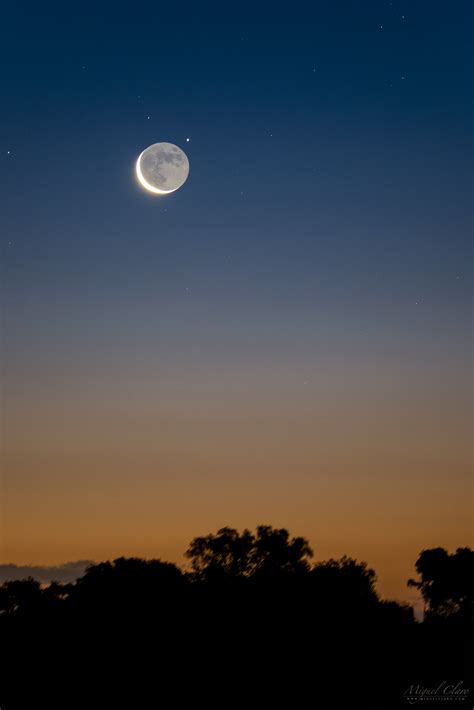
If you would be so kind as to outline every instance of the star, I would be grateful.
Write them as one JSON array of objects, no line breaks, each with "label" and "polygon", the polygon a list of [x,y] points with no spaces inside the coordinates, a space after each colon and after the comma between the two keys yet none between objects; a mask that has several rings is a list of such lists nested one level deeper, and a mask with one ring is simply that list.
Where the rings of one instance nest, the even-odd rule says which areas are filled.
[{"label": "star", "polygon": [[9,150],[7,150],[7,154],[10,155],[11,153],[11,151]]},{"label": "star", "polygon": [[151,119],[150,118],[150,116],[147,116],[147,120]]},{"label": "star", "polygon": [[190,142],[190,138],[188,136],[186,139],[186,142]]}]

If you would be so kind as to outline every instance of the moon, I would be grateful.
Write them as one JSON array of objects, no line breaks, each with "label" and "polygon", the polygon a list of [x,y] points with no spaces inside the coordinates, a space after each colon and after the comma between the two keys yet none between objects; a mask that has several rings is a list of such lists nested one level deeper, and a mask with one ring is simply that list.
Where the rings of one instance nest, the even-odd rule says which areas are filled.
[{"label": "moon", "polygon": [[161,195],[172,193],[181,187],[188,178],[189,170],[189,161],[184,151],[174,144],[164,142],[160,142],[151,145],[141,152],[136,163],[136,173],[139,183],[150,192]]}]

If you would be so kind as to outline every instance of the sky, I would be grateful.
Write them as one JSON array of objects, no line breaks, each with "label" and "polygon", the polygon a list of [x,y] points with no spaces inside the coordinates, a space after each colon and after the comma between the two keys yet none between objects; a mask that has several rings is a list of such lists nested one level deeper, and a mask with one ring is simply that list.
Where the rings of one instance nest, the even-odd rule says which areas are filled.
[{"label": "sky", "polygon": [[[181,564],[190,539],[228,525],[241,529],[267,523],[309,538],[317,560],[347,554],[368,562],[378,573],[380,593],[389,598],[410,599],[406,583],[420,550],[441,545],[451,550],[471,543],[470,260],[472,161],[471,18],[469,2],[342,0],[281,7],[273,4],[163,8],[157,3],[81,5],[16,3],[3,11],[0,72],[3,104],[0,120],[2,331],[2,530],[0,562],[22,565],[58,565],[77,560],[102,560],[124,555],[158,557]],[[151,195],[138,184],[134,172],[136,157],[151,143],[170,141],[185,150],[190,164],[189,179],[179,191],[167,196]]]}]

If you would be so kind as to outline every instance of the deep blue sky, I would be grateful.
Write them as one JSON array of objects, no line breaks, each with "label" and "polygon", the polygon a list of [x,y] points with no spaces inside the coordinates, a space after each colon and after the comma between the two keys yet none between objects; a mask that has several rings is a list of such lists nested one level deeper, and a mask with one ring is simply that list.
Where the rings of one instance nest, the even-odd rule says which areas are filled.
[{"label": "deep blue sky", "polygon": [[[171,23],[156,5],[111,11],[51,4],[7,12],[3,38],[2,169],[4,176],[4,234],[15,246],[7,252],[12,275],[31,283],[32,271],[79,288],[101,289],[105,278],[118,279],[121,292],[141,281],[164,279],[170,287],[205,288],[210,298],[230,292],[252,302],[255,295],[287,301],[319,286],[336,301],[353,288],[370,303],[424,299],[437,308],[437,295],[456,300],[461,290],[451,280],[465,268],[466,219],[471,159],[468,149],[472,127],[467,62],[470,28],[466,2],[448,11],[444,2],[315,3],[313,10],[280,18],[278,12],[232,12],[193,24]],[[140,149],[162,138],[186,148],[192,164],[187,188],[160,205],[133,186],[133,162]]]},{"label": "deep blue sky", "polygon": [[[159,3],[118,5],[17,3],[3,10],[0,48],[2,97],[0,157],[3,191],[1,225],[3,263],[6,443],[12,451],[6,480],[7,513],[21,522],[7,524],[7,561],[54,561],[124,552],[151,553],[166,538],[145,506],[151,501],[173,512],[174,531],[164,550],[176,555],[189,537],[184,519],[193,521],[195,535],[221,523],[280,522],[324,542],[331,553],[343,546],[343,533],[333,539],[313,522],[337,500],[341,516],[358,530],[372,520],[353,544],[367,557],[378,552],[369,545],[379,521],[363,508],[351,518],[348,489],[360,492],[365,471],[374,471],[366,498],[371,511],[397,508],[400,520],[411,520],[411,531],[393,554],[400,564],[431,540],[433,516],[447,490],[458,499],[467,491],[465,461],[468,361],[472,143],[471,2],[314,2],[310,8],[269,4],[163,9]],[[176,143],[188,153],[191,174],[183,189],[164,199],[145,194],[136,183],[133,166],[140,151],[158,140]],[[424,517],[402,512],[410,490],[392,489],[414,476],[421,496],[434,475],[440,480]],[[83,545],[79,513],[104,494],[101,525]],[[133,545],[113,526],[127,514],[145,521]],[[26,542],[28,522],[45,530],[36,547]],[[63,546],[52,542],[65,519],[72,522]],[[454,518],[447,522],[446,543],[460,539]],[[127,485],[139,487],[132,513],[127,509]],[[283,456],[271,441],[289,435]],[[124,500],[113,497],[117,468]],[[200,513],[189,511],[201,495]]]}]

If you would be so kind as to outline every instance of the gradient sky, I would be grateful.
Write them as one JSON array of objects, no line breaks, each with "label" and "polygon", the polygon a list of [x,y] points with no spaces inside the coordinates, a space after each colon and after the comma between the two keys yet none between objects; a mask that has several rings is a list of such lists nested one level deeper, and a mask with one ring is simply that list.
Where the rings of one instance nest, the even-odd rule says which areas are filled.
[{"label": "gradient sky", "polygon": [[[378,572],[381,593],[398,599],[410,597],[405,582],[421,549],[441,545],[450,549],[470,543],[470,273],[472,118],[469,2],[383,1],[313,3],[311,9],[272,6],[165,10],[156,3],[109,6],[19,3],[4,10],[0,71],[2,90],[0,165],[2,184],[3,515],[1,562],[55,564],[78,559],[107,559],[124,554],[160,557],[178,562],[192,537],[229,525],[242,528],[265,522],[309,537],[318,559],[347,554],[366,560]],[[135,183],[134,162],[144,147],[160,140],[178,144],[190,158],[190,178],[181,190],[164,198],[147,194]]]}]

